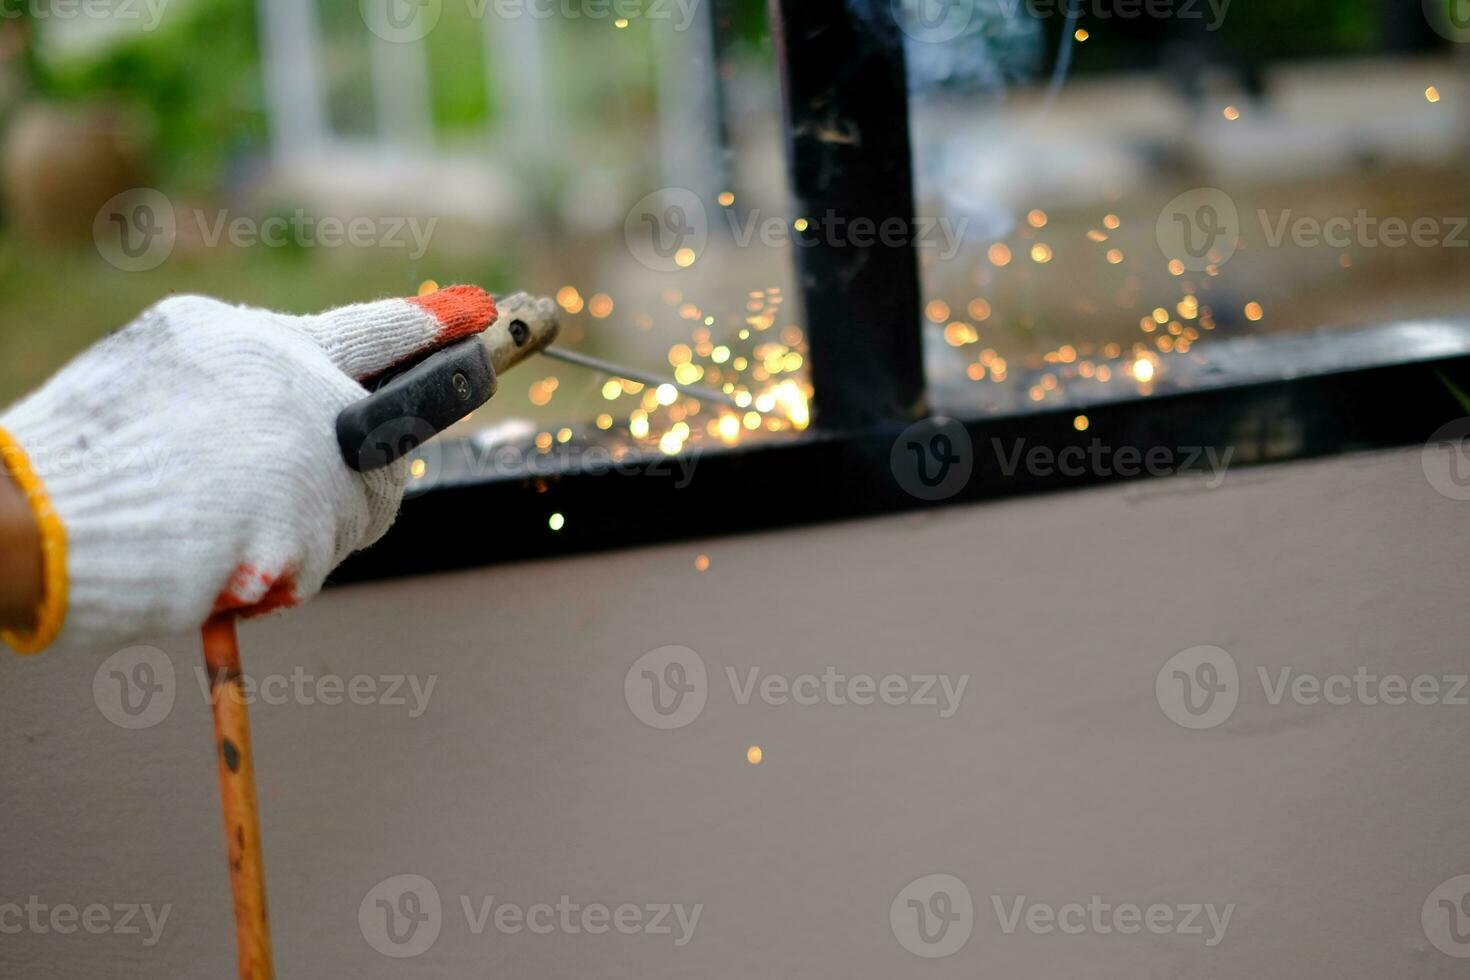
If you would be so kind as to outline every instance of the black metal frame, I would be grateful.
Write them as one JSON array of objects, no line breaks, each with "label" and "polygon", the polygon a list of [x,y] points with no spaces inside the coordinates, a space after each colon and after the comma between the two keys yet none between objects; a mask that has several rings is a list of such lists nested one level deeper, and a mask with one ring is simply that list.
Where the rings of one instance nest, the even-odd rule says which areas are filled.
[{"label": "black metal frame", "polygon": [[[821,239],[824,216],[914,219],[903,47],[889,3],[870,0],[770,0],[786,104],[789,164],[796,213],[809,218],[809,246],[797,249],[815,395],[813,429],[800,437],[699,454],[686,486],[669,475],[668,460],[647,458],[608,472],[551,456],[544,471],[486,471],[473,465],[478,452],[470,442],[443,445],[443,473],[432,492],[411,497],[389,537],[339,570],[336,581],[350,581],[809,523],[935,505],[904,491],[891,460],[895,442],[924,408],[918,268],[912,245],[835,246]],[[1008,472],[990,440],[1084,451],[1096,442],[1142,454],[1158,447],[1232,449],[1235,466],[1425,441],[1442,423],[1465,414],[1445,380],[1470,391],[1470,326],[1443,324],[1430,342],[1419,324],[1357,341],[1352,360],[1258,358],[1280,373],[1237,384],[962,423],[972,446],[974,470],[967,483],[941,503],[965,502],[1131,478],[1118,472]],[[1080,409],[1089,415],[1086,432],[1073,423]],[[559,530],[547,523],[553,512],[566,515]]]}]

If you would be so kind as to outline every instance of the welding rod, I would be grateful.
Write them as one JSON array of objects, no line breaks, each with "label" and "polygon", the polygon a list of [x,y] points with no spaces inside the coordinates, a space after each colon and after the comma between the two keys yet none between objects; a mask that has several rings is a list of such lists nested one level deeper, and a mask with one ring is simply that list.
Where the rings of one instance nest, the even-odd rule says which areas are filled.
[{"label": "welding rod", "polygon": [[713,389],[683,384],[640,371],[634,370],[581,353],[548,346],[540,352],[546,356],[597,371],[607,375],[656,387],[667,384],[694,399],[712,401],[740,411],[746,411],[749,406],[742,406],[731,396]]}]

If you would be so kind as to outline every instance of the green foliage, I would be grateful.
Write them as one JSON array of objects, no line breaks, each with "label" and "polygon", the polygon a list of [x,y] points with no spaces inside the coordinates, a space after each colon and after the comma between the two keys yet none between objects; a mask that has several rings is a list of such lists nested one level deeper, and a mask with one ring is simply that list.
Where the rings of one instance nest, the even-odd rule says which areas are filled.
[{"label": "green foliage", "polygon": [[155,30],[120,39],[93,54],[46,58],[45,22],[37,22],[43,54],[36,65],[38,91],[59,100],[112,100],[145,112],[152,126],[158,167],[175,187],[215,187],[232,158],[263,141],[265,129],[253,4],[248,0],[173,0]]},{"label": "green foliage", "polygon": [[1373,50],[1378,40],[1380,5],[1372,0],[1339,0],[1329,3],[1322,0],[1270,0],[1266,2],[1231,3],[1220,33],[1238,48],[1264,60],[1362,52]]}]

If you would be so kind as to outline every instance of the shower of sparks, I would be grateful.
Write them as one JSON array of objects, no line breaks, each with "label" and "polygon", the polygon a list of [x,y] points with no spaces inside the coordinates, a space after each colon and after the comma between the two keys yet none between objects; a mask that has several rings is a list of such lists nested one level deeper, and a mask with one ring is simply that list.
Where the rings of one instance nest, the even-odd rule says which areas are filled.
[{"label": "shower of sparks", "polygon": [[[801,431],[809,427],[811,388],[805,373],[808,348],[803,330],[784,316],[782,289],[774,287],[747,293],[742,317],[708,311],[674,288],[662,293],[664,308],[632,312],[632,325],[641,330],[653,328],[656,318],[682,324],[686,339],[671,343],[666,352],[672,381],[691,389],[707,388],[733,402],[733,407],[679,388],[675,383],[649,385],[619,377],[602,378],[596,390],[605,407],[583,432],[583,438],[625,440],[612,446],[614,459],[635,451],[675,455],[697,445],[733,446],[758,436]],[[585,298],[578,288],[567,284],[556,293],[556,301],[568,314],[583,314],[600,319],[613,316],[620,303],[608,292],[596,292]],[[579,437],[576,429],[566,427],[540,432],[534,439],[538,450],[547,454]],[[562,384],[556,375],[534,380],[527,391],[530,402],[539,407],[549,404]]]}]

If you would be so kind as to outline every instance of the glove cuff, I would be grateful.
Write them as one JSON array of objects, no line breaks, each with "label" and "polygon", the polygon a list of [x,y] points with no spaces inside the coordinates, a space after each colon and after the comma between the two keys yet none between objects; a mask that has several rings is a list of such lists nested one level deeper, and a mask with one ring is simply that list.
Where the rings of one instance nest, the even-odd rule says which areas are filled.
[{"label": "glove cuff", "polygon": [[65,622],[68,604],[67,547],[66,531],[45,487],[24,450],[9,432],[0,427],[0,463],[26,497],[34,516],[41,539],[43,566],[43,591],[34,626],[26,631],[0,630],[0,639],[20,654],[30,655],[43,651],[55,641]]}]

